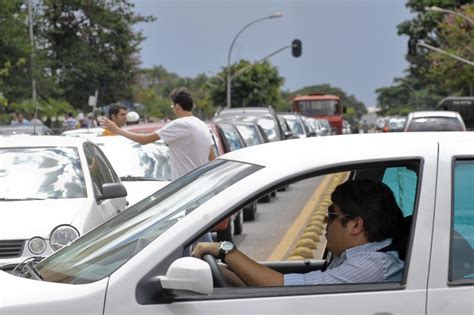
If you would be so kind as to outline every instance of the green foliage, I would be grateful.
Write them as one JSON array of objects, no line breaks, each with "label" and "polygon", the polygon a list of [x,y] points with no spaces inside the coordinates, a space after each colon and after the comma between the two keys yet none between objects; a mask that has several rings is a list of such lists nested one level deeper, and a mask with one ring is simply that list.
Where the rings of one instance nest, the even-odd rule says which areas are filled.
[{"label": "green foliage", "polygon": [[132,95],[131,87],[135,80],[138,69],[138,61],[135,56],[139,50],[139,45],[144,38],[141,33],[134,32],[132,28],[135,23],[152,21],[151,17],[139,16],[133,13],[133,5],[127,0],[104,1],[84,0],[65,1],[61,0],[42,0],[36,8],[36,24],[38,44],[38,58],[43,67],[45,75],[42,79],[46,81],[51,80],[57,85],[46,84],[40,92],[44,97],[51,96],[57,98],[64,98],[75,107],[88,109],[87,105],[88,97],[98,89],[100,103],[105,104],[124,99],[130,99]]},{"label": "green foliage", "polygon": [[[25,98],[31,96],[31,77],[28,75],[29,71],[29,58],[31,50],[30,40],[28,36],[27,13],[22,0],[0,0],[0,29],[2,33],[0,43],[0,91],[7,100],[16,100]],[[2,103],[5,105],[5,98]]]},{"label": "green foliage", "polygon": [[344,91],[339,88],[330,86],[329,84],[323,84],[319,85],[308,86],[303,88],[295,91],[289,94],[287,99],[290,104],[292,100],[295,96],[302,95],[306,95],[312,93],[321,93],[339,96],[341,100],[341,104],[347,108],[347,112],[344,116],[346,120],[347,120],[352,124],[355,120],[359,119],[362,115],[367,113],[367,109],[364,103],[359,101],[352,95],[348,96]]},{"label": "green foliage", "polygon": [[[280,90],[285,80],[279,76],[277,68],[273,66],[267,61],[251,66],[250,61],[242,60],[238,63],[231,65],[230,69],[231,73],[234,77],[231,83],[231,101],[232,107],[238,107],[261,106],[280,104],[282,99]],[[226,79],[227,69],[222,69],[224,70],[209,80],[208,84],[210,101],[216,106],[226,106]]]},{"label": "green foliage", "polygon": [[[401,115],[414,110],[433,109],[442,98],[451,95],[472,95],[474,73],[471,66],[457,61],[450,57],[424,49],[419,48],[416,57],[407,56],[407,60],[411,63],[407,72],[407,76],[403,78],[396,78],[393,85],[389,87],[383,87],[376,90],[378,103],[377,107],[379,112],[384,115]],[[473,6],[470,0],[409,0],[406,5],[412,12],[417,13],[416,17],[398,25],[398,31],[399,35],[417,36],[433,46],[439,47],[443,50],[470,60],[474,60],[474,38],[473,27],[464,20],[453,15],[425,10],[426,7],[435,6],[445,9],[458,11],[472,17]]]},{"label": "green foliage", "polygon": [[[427,77],[439,86],[443,86],[450,91],[450,95],[472,95],[473,91],[474,77],[474,67],[446,55],[434,52],[430,52],[428,58],[430,65],[427,72]],[[440,44],[440,48],[450,53],[461,57],[468,60],[474,61],[474,25],[462,17],[454,15],[446,15],[444,19],[438,25],[438,36]],[[474,21],[474,5],[470,4],[460,8],[458,12]]]}]

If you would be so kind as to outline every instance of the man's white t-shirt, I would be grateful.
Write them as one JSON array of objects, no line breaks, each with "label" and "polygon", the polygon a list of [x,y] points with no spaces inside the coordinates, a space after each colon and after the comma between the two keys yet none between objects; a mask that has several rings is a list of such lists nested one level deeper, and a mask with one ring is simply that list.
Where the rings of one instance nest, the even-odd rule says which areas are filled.
[{"label": "man's white t-shirt", "polygon": [[156,131],[160,138],[169,145],[170,153],[170,162],[172,181],[208,162],[209,158],[210,149],[212,141],[209,129],[207,125],[197,117],[190,116],[176,119],[167,124],[162,128]]}]

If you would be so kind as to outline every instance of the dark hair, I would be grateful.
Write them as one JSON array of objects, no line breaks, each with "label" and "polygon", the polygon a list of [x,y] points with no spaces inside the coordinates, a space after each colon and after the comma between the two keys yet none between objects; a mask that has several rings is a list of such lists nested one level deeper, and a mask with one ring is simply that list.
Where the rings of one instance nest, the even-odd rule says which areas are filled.
[{"label": "dark hair", "polygon": [[109,105],[108,111],[108,115],[110,119],[112,119],[112,115],[117,115],[121,109],[123,110],[127,110],[127,107],[122,103],[117,102],[119,103],[114,103]]},{"label": "dark hair", "polygon": [[377,183],[367,179],[360,180],[350,180],[338,186],[334,191],[331,196],[333,203],[337,204],[343,213],[348,215],[340,220],[344,227],[350,219],[360,217],[363,219],[366,238],[370,242],[377,242],[389,238],[397,238],[403,222],[403,214],[396,201],[392,191],[385,183]]},{"label": "dark hair", "polygon": [[175,104],[179,104],[183,110],[188,111],[192,111],[193,107],[193,99],[192,99],[190,91],[186,88],[185,87],[181,87],[172,90],[169,96],[173,103]]}]

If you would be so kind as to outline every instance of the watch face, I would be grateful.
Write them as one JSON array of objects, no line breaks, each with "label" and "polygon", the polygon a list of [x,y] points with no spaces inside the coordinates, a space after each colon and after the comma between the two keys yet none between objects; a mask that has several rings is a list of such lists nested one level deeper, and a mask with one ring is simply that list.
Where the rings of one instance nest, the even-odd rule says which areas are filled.
[{"label": "watch face", "polygon": [[234,248],[234,244],[230,242],[226,241],[223,241],[221,245],[221,249],[226,252],[230,251]]}]

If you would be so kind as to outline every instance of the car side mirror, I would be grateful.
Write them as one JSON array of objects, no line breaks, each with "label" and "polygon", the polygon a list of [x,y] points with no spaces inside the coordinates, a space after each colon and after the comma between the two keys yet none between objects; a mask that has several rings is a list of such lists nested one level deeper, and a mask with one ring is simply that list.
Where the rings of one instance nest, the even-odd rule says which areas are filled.
[{"label": "car side mirror", "polygon": [[171,264],[165,276],[156,277],[160,280],[162,288],[167,290],[180,291],[187,293],[192,293],[206,295],[210,295],[213,291],[213,282],[212,273],[209,265],[205,262],[203,260],[192,257],[184,257],[176,260]]},{"label": "car side mirror", "polygon": [[291,131],[287,131],[283,134],[285,135],[285,139],[292,139],[293,137],[293,133]]},{"label": "car side mirror", "polygon": [[102,194],[96,197],[98,201],[101,200],[117,198],[122,197],[126,197],[127,195],[127,191],[125,187],[122,183],[106,183],[102,185]]}]

